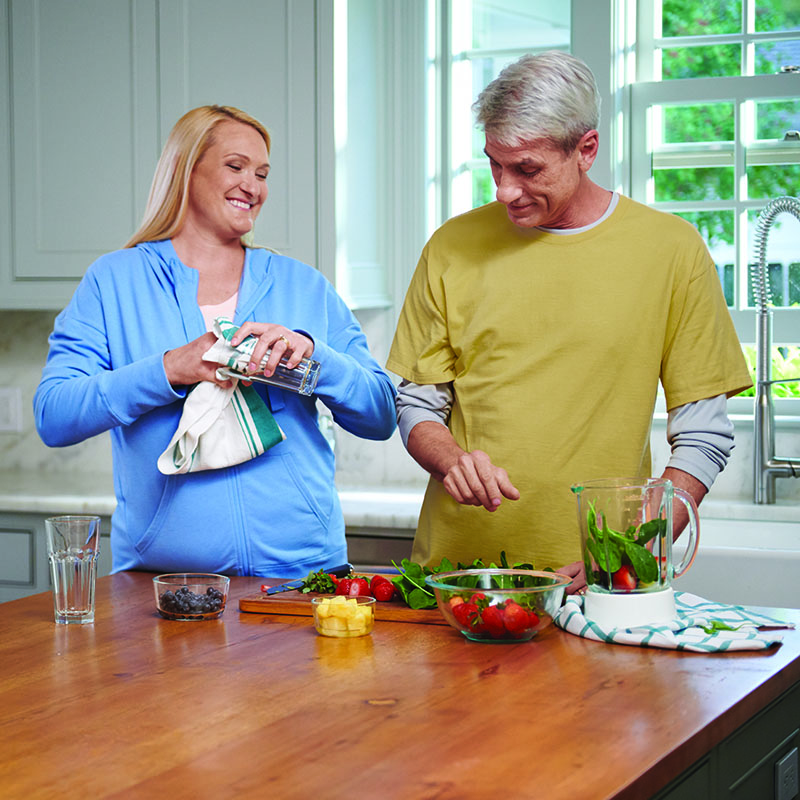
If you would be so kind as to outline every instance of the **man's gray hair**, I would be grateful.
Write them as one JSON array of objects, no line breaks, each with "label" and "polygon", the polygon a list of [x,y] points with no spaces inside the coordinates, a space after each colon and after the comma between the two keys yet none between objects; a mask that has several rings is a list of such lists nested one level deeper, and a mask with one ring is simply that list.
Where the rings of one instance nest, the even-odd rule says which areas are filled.
[{"label": "man's gray hair", "polygon": [[473,106],[477,122],[485,132],[506,146],[517,146],[535,139],[547,139],[568,154],[573,151],[584,133],[598,127],[600,112],[600,99],[594,75],[583,61],[563,51],[549,51],[534,55],[528,54],[503,69],[500,73],[479,95]]}]

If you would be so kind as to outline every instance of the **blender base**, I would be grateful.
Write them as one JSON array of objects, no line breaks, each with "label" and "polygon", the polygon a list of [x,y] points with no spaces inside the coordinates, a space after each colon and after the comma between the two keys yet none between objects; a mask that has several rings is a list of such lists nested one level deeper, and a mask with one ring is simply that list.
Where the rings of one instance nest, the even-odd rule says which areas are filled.
[{"label": "blender base", "polygon": [[628,628],[645,625],[662,624],[676,619],[677,615],[673,588],[669,587],[658,591],[642,593],[623,593],[594,592],[589,588],[584,595],[584,615],[587,620],[595,623],[605,630],[616,628]]}]

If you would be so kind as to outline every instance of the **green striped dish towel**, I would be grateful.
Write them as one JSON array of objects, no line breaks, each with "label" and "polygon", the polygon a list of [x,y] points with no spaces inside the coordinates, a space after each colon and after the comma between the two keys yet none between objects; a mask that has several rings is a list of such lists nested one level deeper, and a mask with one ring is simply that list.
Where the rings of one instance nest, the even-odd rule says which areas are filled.
[{"label": "green striped dish towel", "polygon": [[772,630],[759,629],[792,628],[792,624],[742,607],[715,603],[686,592],[675,591],[677,618],[669,623],[628,628],[603,629],[583,615],[583,596],[570,595],[555,617],[556,625],[572,634],[597,641],[635,646],[682,650],[704,653],[747,650],[762,650],[782,642],[783,637]]},{"label": "green striped dish towel", "polygon": [[[247,367],[251,360],[253,351],[259,338],[250,335],[235,347],[230,344],[230,340],[238,330],[239,326],[226,317],[217,317],[213,324],[213,330],[217,337],[217,342],[204,354],[203,359],[223,365],[240,372],[245,372]],[[261,368],[265,365],[267,358],[266,356],[262,359]]]},{"label": "green striped dish towel", "polygon": [[[228,467],[254,458],[285,439],[284,435],[267,406],[252,386],[247,386],[234,379],[228,389],[207,381],[199,382],[187,396],[178,426],[169,444],[157,461],[159,471],[167,475]],[[233,367],[228,351],[237,350],[226,343],[235,330],[226,337],[216,320],[214,329],[219,341],[203,355],[203,359]],[[249,353],[240,354],[245,367],[249,361]],[[223,352],[218,347],[221,341],[224,345]],[[250,342],[250,353],[255,342]]]}]

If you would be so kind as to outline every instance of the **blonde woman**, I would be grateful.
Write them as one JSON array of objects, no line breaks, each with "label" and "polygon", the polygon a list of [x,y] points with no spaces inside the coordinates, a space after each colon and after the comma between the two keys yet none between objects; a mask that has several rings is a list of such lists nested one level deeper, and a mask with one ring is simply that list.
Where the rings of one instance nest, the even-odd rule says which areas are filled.
[{"label": "blonde woman", "polygon": [[[347,561],[343,519],[334,485],[334,455],[317,425],[316,399],[322,400],[342,428],[367,439],[387,439],[395,428],[394,389],[390,379],[371,356],[359,324],[329,282],[313,267],[248,244],[254,222],[267,198],[271,138],[262,123],[233,107],[203,106],[186,113],[174,126],[157,166],[142,225],[123,249],[101,257],[90,267],[66,309],[56,318],[48,359],[34,401],[37,428],[45,444],[65,447],[107,430],[111,432],[117,507],[112,520],[111,542],[114,571],[134,569],[211,571],[228,574],[296,577]],[[156,462],[176,429],[187,393],[201,381],[218,382],[216,366],[201,357],[217,339],[210,329],[216,316],[227,316],[241,326],[232,345],[251,335],[257,339],[249,370],[254,373],[268,349],[272,352],[262,371],[269,376],[283,357],[291,368],[310,355],[321,364],[319,381],[312,398],[260,384],[257,389],[287,438],[261,455],[232,467],[169,476],[159,473]]]}]

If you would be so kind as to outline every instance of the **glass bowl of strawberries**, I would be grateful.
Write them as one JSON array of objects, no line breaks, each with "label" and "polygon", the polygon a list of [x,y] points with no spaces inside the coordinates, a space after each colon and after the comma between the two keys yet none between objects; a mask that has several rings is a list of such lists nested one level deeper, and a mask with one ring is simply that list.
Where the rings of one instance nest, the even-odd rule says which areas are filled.
[{"label": "glass bowl of strawberries", "polygon": [[560,573],[533,570],[488,568],[453,571],[427,576],[426,583],[434,591],[439,609],[447,622],[471,641],[486,642],[517,642],[530,640],[540,631],[549,626],[562,603],[566,588],[572,579]]}]

